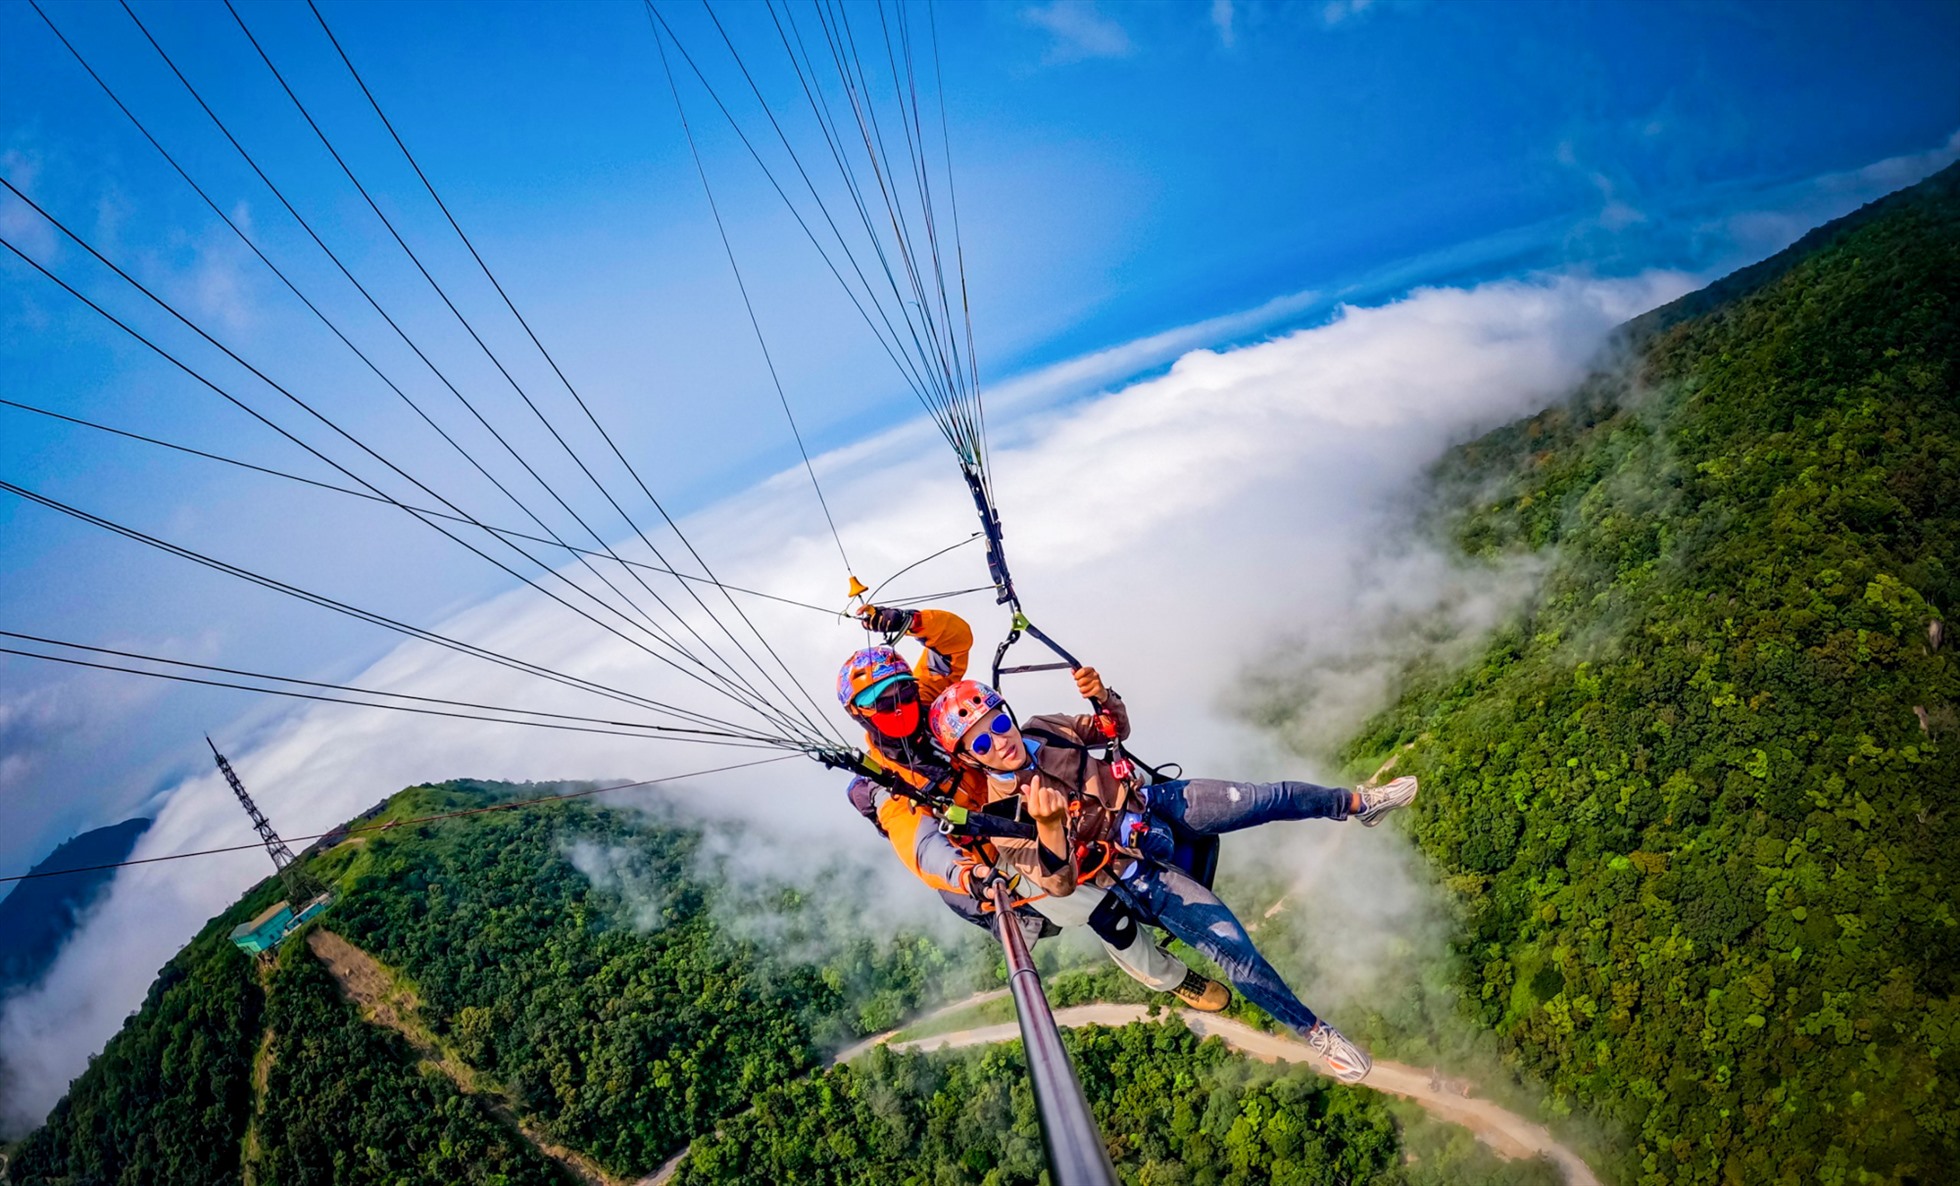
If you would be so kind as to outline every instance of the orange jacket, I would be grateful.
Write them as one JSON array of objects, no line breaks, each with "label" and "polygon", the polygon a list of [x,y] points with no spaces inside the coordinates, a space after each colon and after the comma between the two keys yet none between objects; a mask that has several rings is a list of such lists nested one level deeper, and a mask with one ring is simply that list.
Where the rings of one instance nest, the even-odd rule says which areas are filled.
[{"label": "orange jacket", "polygon": [[[877,800],[876,819],[902,863],[933,889],[965,893],[974,867],[995,860],[991,845],[956,843],[939,831],[939,822],[930,810],[913,800],[881,789]],[[908,634],[922,643],[925,650],[914,667],[922,713],[943,690],[965,676],[973,640],[971,628],[961,617],[949,611],[927,609],[918,611]],[[884,751],[877,737],[867,733],[867,761],[919,789],[928,786],[932,777]],[[950,793],[958,804],[976,809],[987,802],[983,776],[975,771],[961,771]]]}]

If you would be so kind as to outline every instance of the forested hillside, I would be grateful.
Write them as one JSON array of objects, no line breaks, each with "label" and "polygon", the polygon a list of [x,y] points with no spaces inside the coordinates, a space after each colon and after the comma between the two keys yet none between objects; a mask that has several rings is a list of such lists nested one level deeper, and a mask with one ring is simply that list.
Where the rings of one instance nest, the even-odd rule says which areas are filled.
[{"label": "forested hillside", "polygon": [[[256,1183],[526,1183],[563,1181],[564,1168],[535,1152],[493,1113],[505,1103],[538,1134],[620,1174],[644,1172],[767,1087],[806,1073],[827,1047],[894,1022],[931,992],[963,993],[992,968],[983,943],[950,952],[917,937],[875,942],[860,935],[824,944],[821,961],[787,957],[722,925],[712,863],[695,860],[700,829],[636,812],[559,804],[363,834],[308,863],[342,895],[316,923],[354,942],[400,979],[444,1055],[467,1067],[481,1098],[471,1099],[393,1032],[362,1020],[301,939],[286,942],[272,966],[257,965],[225,940],[228,930],[278,896],[270,882],[211,923],[160,975],[145,1004],[15,1155],[13,1183],[238,1183],[248,1163]],[[378,822],[494,801],[528,790],[480,783],[404,791]],[[792,891],[764,904],[788,943],[823,921]],[[603,860],[602,888],[574,865]]]},{"label": "forested hillside", "polygon": [[1550,1086],[1557,1107],[1608,1119],[1626,1150],[1617,1176],[1627,1182],[1948,1182],[1960,1179],[1960,928],[1953,911],[1960,884],[1960,669],[1946,623],[1960,597],[1960,177],[1952,167],[1757,268],[1632,326],[1622,366],[1595,378],[1571,402],[1463,447],[1442,467],[1440,490],[1459,546],[1484,561],[1535,550],[1553,561],[1536,607],[1467,670],[1418,672],[1406,697],[1348,751],[1358,770],[1390,756],[1425,779],[1414,830],[1463,905],[1462,990],[1519,1071]]},{"label": "forested hillside", "polygon": [[[1404,1124],[1381,1095],[1333,1084],[1306,1067],[1274,1069],[1233,1055],[1216,1039],[1201,1041],[1177,1022],[1063,1032],[1122,1179],[1140,1186],[1324,1186],[1557,1186],[1559,1173],[1545,1161],[1503,1163],[1462,1132],[1406,1112]],[[675,1186],[728,1186],[764,1182],[1029,1186],[1045,1180],[1033,1095],[1017,1045],[960,1056],[876,1052],[819,1078],[771,1089],[712,1138],[699,1142],[675,1178]]]}]

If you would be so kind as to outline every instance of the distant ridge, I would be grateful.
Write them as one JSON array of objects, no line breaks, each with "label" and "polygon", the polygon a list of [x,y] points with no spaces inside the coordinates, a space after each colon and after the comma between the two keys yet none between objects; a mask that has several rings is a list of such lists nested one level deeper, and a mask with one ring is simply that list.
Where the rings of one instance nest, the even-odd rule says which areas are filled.
[{"label": "distant ridge", "polygon": [[[0,993],[35,982],[42,975],[71,935],[81,915],[92,905],[113,874],[113,869],[96,872],[22,881],[0,903]],[[125,859],[153,821],[139,817],[83,833],[56,847],[32,872],[113,863]]]},{"label": "distant ridge", "polygon": [[1877,220],[1903,210],[1910,210],[1960,197],[1960,162],[1954,163],[1911,186],[1883,196],[1843,216],[1812,229],[1783,250],[1626,322],[1617,333],[1623,343],[1637,345],[1672,326],[1715,310],[1776,281],[1805,260],[1810,259],[1836,242]]}]

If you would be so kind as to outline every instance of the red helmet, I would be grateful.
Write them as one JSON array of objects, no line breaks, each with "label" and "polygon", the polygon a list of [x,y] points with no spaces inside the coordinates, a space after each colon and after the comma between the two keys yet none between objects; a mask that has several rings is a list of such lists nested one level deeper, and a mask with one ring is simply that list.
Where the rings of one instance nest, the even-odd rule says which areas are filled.
[{"label": "red helmet", "polygon": [[962,680],[952,684],[933,701],[928,714],[928,727],[936,743],[948,754],[955,753],[960,740],[975,722],[1004,706],[1004,699],[996,690],[975,680]]}]

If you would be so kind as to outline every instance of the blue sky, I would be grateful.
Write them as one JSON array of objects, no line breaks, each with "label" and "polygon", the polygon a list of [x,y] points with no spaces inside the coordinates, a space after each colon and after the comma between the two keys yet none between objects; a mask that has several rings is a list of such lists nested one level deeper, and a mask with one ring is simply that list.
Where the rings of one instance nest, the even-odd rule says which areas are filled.
[{"label": "blue sky", "polygon": [[[1327,316],[1333,304],[1552,268],[1621,276],[1661,267],[1708,273],[1767,254],[1813,223],[1949,158],[1960,115],[1960,10],[1944,4],[1404,4],[945,4],[938,11],[982,379],[995,383],[1095,351],[1309,293],[1267,315],[1231,320],[1215,345]],[[323,6],[326,18],[520,306],[675,510],[702,507],[794,462],[637,4]],[[465,480],[183,186],[23,4],[0,8],[0,172],[245,354],[449,480]],[[0,408],[0,478],[416,622],[432,622],[509,586],[486,566],[432,552],[419,530],[373,513]],[[0,628],[330,679],[360,670],[391,641],[0,496]],[[237,734],[269,711],[238,694],[181,690],[0,659],[0,867],[23,866],[73,830],[118,819],[200,764],[200,731]],[[789,396],[815,448],[840,447],[910,412],[907,395],[725,128],[689,90],[690,112]],[[137,2],[135,11],[308,218],[471,390],[493,382],[283,97],[222,6]],[[0,380],[7,397],[320,476],[324,470],[139,349],[12,258],[0,263]],[[223,206],[394,366],[406,361],[199,112],[119,7],[49,2],[55,23]],[[303,7],[243,4],[242,15],[382,203],[474,315],[496,311]],[[9,199],[0,206],[0,234],[175,348],[189,340]],[[723,15],[774,99],[790,95],[762,9],[729,5]],[[699,8],[662,7],[719,82],[734,84]]]}]

